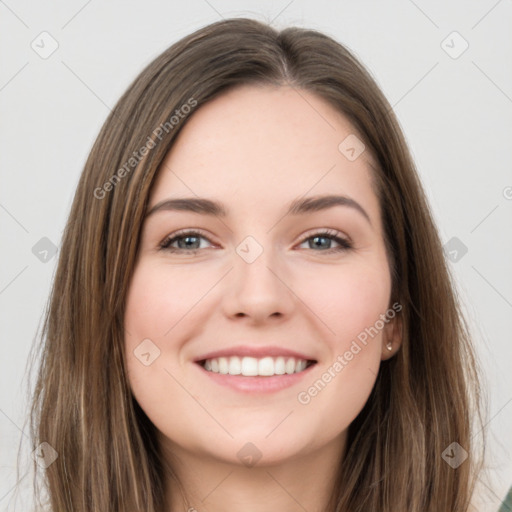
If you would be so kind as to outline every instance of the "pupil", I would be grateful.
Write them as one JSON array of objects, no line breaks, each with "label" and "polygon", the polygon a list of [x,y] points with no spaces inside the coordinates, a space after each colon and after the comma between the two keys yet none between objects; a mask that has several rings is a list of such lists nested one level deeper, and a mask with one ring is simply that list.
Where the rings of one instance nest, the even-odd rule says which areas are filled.
[{"label": "pupil", "polygon": [[[315,243],[315,245],[318,240],[327,240],[326,237],[321,236],[317,236],[313,239]],[[319,245],[317,245],[317,247],[323,245],[321,244]],[[326,245],[324,244],[323,244],[324,246]]]},{"label": "pupil", "polygon": [[[186,247],[190,248],[191,246],[188,242],[191,240],[197,240],[197,237],[193,236],[188,236],[181,239],[185,241],[185,247]],[[179,244],[179,241],[178,242]]]}]

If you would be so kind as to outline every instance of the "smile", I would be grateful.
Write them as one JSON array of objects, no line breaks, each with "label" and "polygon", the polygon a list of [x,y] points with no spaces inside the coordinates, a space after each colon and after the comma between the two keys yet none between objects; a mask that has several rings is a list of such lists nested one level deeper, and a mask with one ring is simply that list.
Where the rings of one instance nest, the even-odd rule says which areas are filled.
[{"label": "smile", "polygon": [[207,359],[198,363],[207,371],[214,373],[245,376],[270,376],[300,373],[310,366],[315,363],[315,361],[283,356],[273,357],[269,356],[261,358],[232,356],[230,357],[222,357]]}]

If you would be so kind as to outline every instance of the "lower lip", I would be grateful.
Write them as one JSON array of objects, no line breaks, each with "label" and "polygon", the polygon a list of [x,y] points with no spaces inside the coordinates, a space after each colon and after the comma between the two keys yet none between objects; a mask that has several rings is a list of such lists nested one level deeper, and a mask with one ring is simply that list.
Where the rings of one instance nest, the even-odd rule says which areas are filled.
[{"label": "lower lip", "polygon": [[312,364],[307,368],[299,373],[269,376],[250,376],[223,374],[208,371],[203,368],[200,364],[196,363],[200,370],[215,382],[222,385],[243,393],[272,393],[292,386],[296,384],[308,374],[315,367],[317,363]]}]

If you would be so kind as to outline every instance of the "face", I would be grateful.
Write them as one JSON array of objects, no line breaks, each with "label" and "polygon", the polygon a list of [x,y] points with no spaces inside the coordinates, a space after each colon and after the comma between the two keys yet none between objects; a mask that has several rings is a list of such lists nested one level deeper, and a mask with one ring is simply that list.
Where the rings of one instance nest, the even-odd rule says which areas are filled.
[{"label": "face", "polygon": [[[345,118],[313,93],[281,87],[244,86],[224,94],[196,111],[185,126],[163,164],[153,188],[126,307],[126,363],[131,389],[140,406],[157,428],[162,442],[174,451],[242,465],[247,455],[259,458],[259,464],[274,463],[342,444],[347,428],[362,409],[375,382],[381,360],[394,354],[384,346],[391,341],[395,352],[398,347],[396,310],[390,302],[391,283],[378,201],[372,186],[372,156],[358,145],[356,131]],[[192,208],[189,202],[169,203],[180,198],[205,199],[221,204],[225,213],[208,214],[209,208]],[[338,196],[343,198],[308,209],[315,197]]]}]

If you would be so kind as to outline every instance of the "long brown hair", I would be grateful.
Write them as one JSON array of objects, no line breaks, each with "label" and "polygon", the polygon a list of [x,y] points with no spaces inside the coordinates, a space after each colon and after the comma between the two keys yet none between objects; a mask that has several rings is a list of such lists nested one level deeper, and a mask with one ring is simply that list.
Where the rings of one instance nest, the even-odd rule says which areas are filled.
[{"label": "long brown hair", "polygon": [[[349,119],[378,163],[374,172],[392,275],[392,299],[402,304],[403,342],[396,356],[382,363],[375,386],[365,406],[349,428],[346,452],[340,464],[328,511],[359,512],[466,512],[479,470],[472,420],[480,417],[480,377],[470,337],[429,207],[396,116],[372,77],[348,49],[321,32],[293,27],[279,31],[259,21],[237,18],[211,24],[178,41],[147,66],[119,100],[103,126],[83,169],[63,236],[58,265],[42,331],[41,358],[31,409],[31,429],[33,448],[46,441],[59,455],[45,470],[44,481],[52,511],[133,511],[164,512],[164,471],[168,469],[156,441],[155,428],[131,395],[124,364],[124,304],[135,264],[143,220],[157,172],[176,137],[194,111],[228,89],[245,84],[287,85],[317,94]],[[470,455],[457,469],[447,463],[442,453],[455,441]],[[169,121],[181,111],[179,122]]]}]

